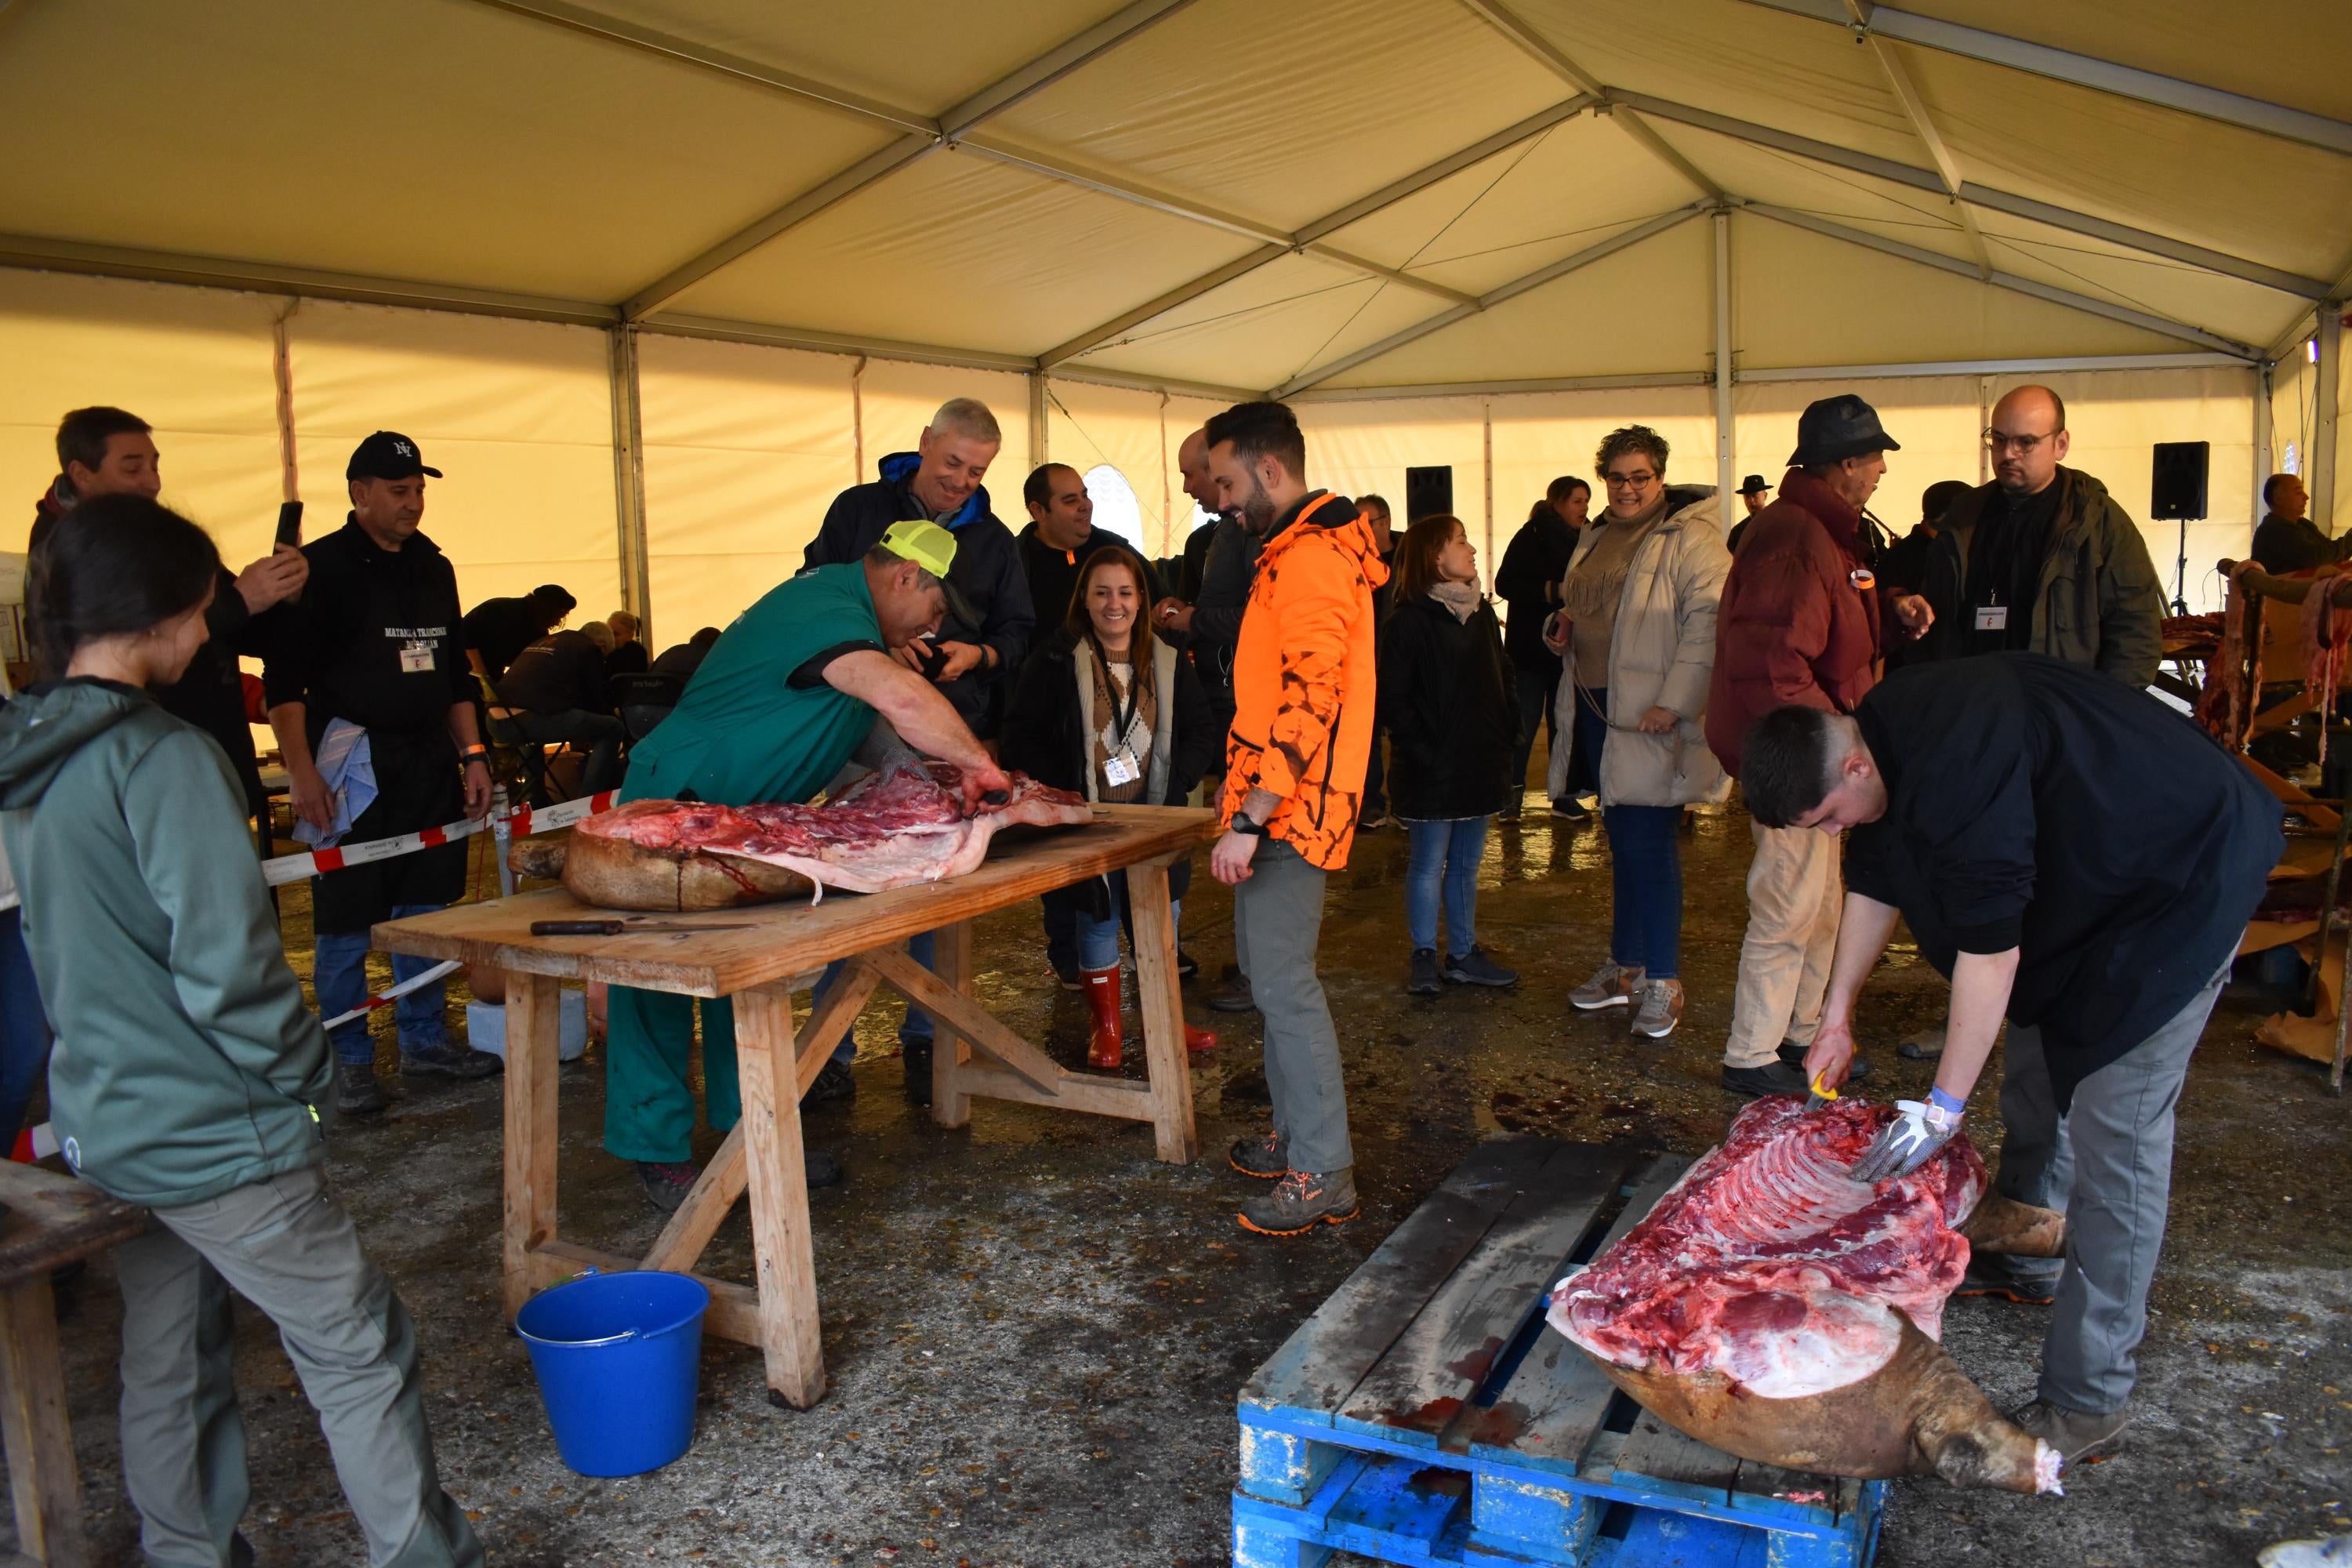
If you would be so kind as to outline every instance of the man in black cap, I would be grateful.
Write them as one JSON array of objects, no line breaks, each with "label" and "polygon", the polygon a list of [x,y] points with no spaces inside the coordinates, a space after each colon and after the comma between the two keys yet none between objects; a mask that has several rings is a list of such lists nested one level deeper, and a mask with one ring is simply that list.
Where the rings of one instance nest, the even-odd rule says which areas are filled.
[{"label": "man in black cap", "polygon": [[[1866,401],[1843,395],[1813,402],[1801,416],[1798,444],[1777,500],[1756,513],[1745,550],[1735,556],[1717,609],[1715,659],[1706,717],[1707,742],[1728,773],[1741,776],[1741,744],[1755,719],[1789,703],[1848,714],[1872,688],[1886,648],[1924,628],[1931,613],[1915,594],[1893,595],[1878,587],[1871,570],[1873,540],[1864,508],[1885,473],[1885,452],[1900,449]],[[1751,823],[1755,849],[1747,881],[1750,908],[1720,1081],[1736,1094],[1801,1093],[1807,1085],[1796,1068],[1820,1025],[1843,903],[1837,842],[1822,833]]]},{"label": "man in black cap", "polygon": [[525,595],[484,599],[464,616],[460,636],[474,670],[494,685],[505,676],[522,649],[554,632],[577,605],[573,595],[558,584],[542,584]]},{"label": "man in black cap", "polygon": [[[459,638],[459,604],[451,563],[419,529],[427,477],[439,479],[405,436],[380,430],[361,442],[346,468],[352,510],[343,528],[304,547],[310,574],[304,596],[285,607],[281,634],[264,668],[270,721],[288,767],[299,835],[314,843],[365,843],[487,815],[492,784],[477,728],[476,689]],[[368,993],[364,964],[375,922],[441,909],[463,894],[467,840],[462,839],[314,876],[315,991],[323,1017],[357,1009]],[[499,1058],[453,1043],[446,1032],[444,987],[436,984],[408,994],[396,1007],[404,1073],[476,1079],[499,1069]],[[337,1107],[348,1114],[380,1114],[386,1103],[373,1075],[374,1050],[365,1015],[330,1032],[337,1053]],[[427,960],[394,956],[396,981],[430,968]]]},{"label": "man in black cap", "polygon": [[1760,474],[1751,474],[1746,477],[1738,493],[1743,503],[1744,514],[1729,530],[1726,539],[1727,548],[1736,552],[1749,521],[1764,510],[1771,489]]},{"label": "man in black cap", "polygon": [[2070,442],[2063,400],[2048,387],[2025,384],[2008,393],[1995,405],[1984,437],[1995,476],[1952,504],[1932,549],[1923,591],[1936,609],[1937,624],[1920,647],[1924,658],[1940,659],[2002,650],[2039,651],[2146,688],[2161,663],[2164,591],[2139,529],[2101,481],[2063,465]]}]

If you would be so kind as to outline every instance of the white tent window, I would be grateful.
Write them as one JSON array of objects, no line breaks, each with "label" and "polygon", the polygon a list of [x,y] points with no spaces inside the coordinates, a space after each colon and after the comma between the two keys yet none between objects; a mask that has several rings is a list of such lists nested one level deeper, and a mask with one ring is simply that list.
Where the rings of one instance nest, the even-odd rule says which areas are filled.
[{"label": "white tent window", "polygon": [[1144,534],[1142,509],[1133,488],[1118,468],[1104,462],[1087,470],[1081,476],[1093,507],[1093,525],[1118,535],[1138,552],[1150,555]]}]

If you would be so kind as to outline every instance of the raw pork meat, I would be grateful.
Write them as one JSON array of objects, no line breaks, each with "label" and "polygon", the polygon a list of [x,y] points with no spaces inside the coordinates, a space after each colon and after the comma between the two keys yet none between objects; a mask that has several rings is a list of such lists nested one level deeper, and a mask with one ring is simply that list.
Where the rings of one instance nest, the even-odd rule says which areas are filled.
[{"label": "raw pork meat", "polygon": [[1930,1338],[1938,1337],[1943,1301],[1964,1275],[1969,1247],[1954,1226],[1969,1215],[1985,1187],[1984,1165],[1966,1138],[1957,1138],[1913,1174],[1870,1187],[1846,1175],[1895,1111],[1848,1098],[1808,1115],[1801,1100],[1781,1095],[1757,1100],[1736,1119],[1725,1143],[1697,1162],[1652,1214],[1566,1288],[1550,1318],[1563,1334],[1600,1357],[1630,1366],[1681,1373],[1717,1370],[1766,1398],[1798,1398],[1855,1382],[1885,1365],[1899,1342],[1898,1308]]},{"label": "raw pork meat", "polygon": [[1082,797],[1013,773],[1011,799],[964,816],[961,769],[932,762],[869,776],[822,805],[758,805],[737,807],[667,800],[632,802],[579,824],[568,844],[518,847],[516,867],[534,876],[560,876],[577,898],[602,907],[670,910],[716,908],[775,899],[823,887],[866,893],[942,879],[977,868],[997,830],[1014,824],[1045,826],[1086,824],[1093,814]]}]

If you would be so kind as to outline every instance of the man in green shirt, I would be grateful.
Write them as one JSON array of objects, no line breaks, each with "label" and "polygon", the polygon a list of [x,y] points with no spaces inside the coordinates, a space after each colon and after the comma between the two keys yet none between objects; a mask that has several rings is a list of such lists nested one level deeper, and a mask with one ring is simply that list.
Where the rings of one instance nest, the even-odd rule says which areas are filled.
[{"label": "man in green shirt", "polygon": [[[934,633],[955,605],[944,577],[957,548],[953,535],[931,521],[895,522],[861,561],[818,567],[776,587],[740,616],[713,647],[669,717],[635,749],[621,799],[689,798],[729,805],[806,802],[835,777],[882,717],[910,747],[961,766],[971,800],[1010,784],[938,687],[891,655]],[[614,986],[608,1003],[606,1148],[636,1164],[656,1207],[675,1212],[699,1174],[689,1155],[696,1107],[689,1069],[695,998]],[[707,1111],[714,1130],[730,1129],[740,1116],[731,1005],[724,999],[701,1001]],[[811,1154],[808,1175],[814,1185],[839,1179],[830,1156]]]}]

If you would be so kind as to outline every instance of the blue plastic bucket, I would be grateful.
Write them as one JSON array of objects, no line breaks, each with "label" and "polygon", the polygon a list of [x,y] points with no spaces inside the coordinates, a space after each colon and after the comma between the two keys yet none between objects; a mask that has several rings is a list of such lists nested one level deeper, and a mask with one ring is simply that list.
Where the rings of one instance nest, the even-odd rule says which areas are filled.
[{"label": "blue plastic bucket", "polygon": [[692,1277],[661,1270],[587,1274],[543,1292],[523,1306],[514,1324],[528,1346],[559,1454],[567,1467],[586,1477],[625,1477],[658,1469],[683,1455],[691,1443],[697,1398],[698,1355],[709,1291]]}]

